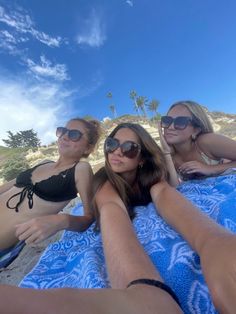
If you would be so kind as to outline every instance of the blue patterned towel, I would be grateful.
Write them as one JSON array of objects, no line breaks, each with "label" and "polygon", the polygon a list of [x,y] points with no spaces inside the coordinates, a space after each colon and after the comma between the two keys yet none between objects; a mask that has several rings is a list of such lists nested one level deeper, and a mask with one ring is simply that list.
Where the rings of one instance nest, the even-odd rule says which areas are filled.
[{"label": "blue patterned towel", "polygon": [[[178,233],[173,230],[156,212],[154,205],[151,203],[145,207],[141,206],[136,208],[136,216],[133,222],[135,230],[140,241],[167,284],[172,288],[177,295],[185,313],[197,313],[212,314],[217,313],[214,307],[201,271],[199,258]],[[93,231],[93,225],[86,231],[82,233],[65,231],[60,241],[49,246],[34,269],[24,278],[20,285],[22,287],[30,287],[40,289],[59,287],[98,288],[109,287],[106,270],[100,234]],[[178,187],[178,190],[208,215],[222,225],[236,233],[236,175],[223,176],[187,182]],[[73,210],[74,214],[81,214],[83,206],[79,205]]]}]

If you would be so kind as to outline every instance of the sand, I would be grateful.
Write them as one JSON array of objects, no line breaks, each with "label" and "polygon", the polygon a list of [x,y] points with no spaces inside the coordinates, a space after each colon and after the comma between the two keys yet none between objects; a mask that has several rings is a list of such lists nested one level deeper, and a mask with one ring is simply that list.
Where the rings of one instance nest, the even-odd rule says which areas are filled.
[{"label": "sand", "polygon": [[[54,242],[58,240],[61,236],[63,231],[61,231],[56,234],[36,245],[32,246],[26,245],[15,260],[7,267],[3,269],[0,269],[0,284],[7,284],[15,286],[19,284],[26,274],[30,272],[31,270],[36,264],[46,248],[49,244]],[[68,213],[70,212],[71,208],[75,206],[80,200],[78,197],[69,203],[64,209],[63,212]]]},{"label": "sand", "polygon": [[23,278],[35,265],[39,259],[46,247],[51,243],[56,241],[60,238],[61,234],[61,232],[60,232],[55,235],[37,245],[34,246],[34,247],[26,245],[15,260],[6,268],[2,269],[0,269],[0,284],[7,284],[17,286]]}]

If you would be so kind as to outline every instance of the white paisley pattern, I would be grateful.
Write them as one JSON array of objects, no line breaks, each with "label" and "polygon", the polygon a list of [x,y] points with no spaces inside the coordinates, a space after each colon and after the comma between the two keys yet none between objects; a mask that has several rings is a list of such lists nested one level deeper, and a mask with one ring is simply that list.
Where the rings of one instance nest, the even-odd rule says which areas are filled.
[{"label": "white paisley pattern", "polygon": [[[166,282],[178,296],[184,313],[194,313],[215,314],[217,313],[213,305],[201,271],[199,257],[188,245],[179,234],[170,227],[157,213],[154,206],[151,202],[148,206],[136,207],[136,215],[133,224],[139,240]],[[23,287],[30,287],[38,289],[45,289],[59,287],[98,288],[109,287],[100,233],[94,231],[94,224],[88,230],[82,233],[65,231],[60,241],[56,242],[48,247],[35,267],[23,280],[19,286]],[[191,181],[184,183],[177,189],[209,216],[228,229],[236,234],[236,175],[230,175]],[[79,205],[73,210],[73,214],[81,214],[83,206]]]}]

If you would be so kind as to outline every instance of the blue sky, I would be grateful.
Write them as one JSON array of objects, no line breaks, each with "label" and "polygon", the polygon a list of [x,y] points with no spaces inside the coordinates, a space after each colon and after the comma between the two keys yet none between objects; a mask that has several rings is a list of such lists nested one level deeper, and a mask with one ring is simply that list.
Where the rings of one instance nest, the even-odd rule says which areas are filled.
[{"label": "blue sky", "polygon": [[[43,144],[48,144],[55,139],[55,126],[62,125],[71,117],[89,115],[101,120],[105,117],[112,116],[109,105],[114,104],[118,115],[134,114],[133,105],[129,95],[130,91],[135,90],[139,96],[146,96],[149,100],[156,99],[160,102],[159,111],[163,115],[173,102],[186,99],[195,100],[212,110],[235,113],[236,93],[236,1],[195,0],[50,0],[46,1],[34,0],[0,0],[0,140],[7,137],[6,130],[17,131],[32,128],[36,131]],[[111,91],[113,95],[112,101],[105,96]]]}]

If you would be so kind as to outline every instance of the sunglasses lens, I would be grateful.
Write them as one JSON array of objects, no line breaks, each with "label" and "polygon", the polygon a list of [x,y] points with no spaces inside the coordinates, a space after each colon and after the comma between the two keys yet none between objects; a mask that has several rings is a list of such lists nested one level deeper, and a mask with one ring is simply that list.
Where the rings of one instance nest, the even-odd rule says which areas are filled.
[{"label": "sunglasses lens", "polygon": [[119,144],[118,140],[114,139],[115,138],[108,137],[105,142],[104,147],[104,148],[105,153],[111,153],[116,150],[119,146]]},{"label": "sunglasses lens", "polygon": [[80,139],[82,136],[82,132],[78,130],[74,129],[75,130],[69,130],[68,132],[68,136],[71,141],[76,141],[80,140]]},{"label": "sunglasses lens", "polygon": [[81,136],[82,138],[83,133],[81,131],[74,129],[75,130],[70,130],[64,127],[57,127],[56,131],[56,135],[59,139],[61,137],[68,132],[68,138],[72,141],[76,141],[80,140]]},{"label": "sunglasses lens", "polygon": [[181,130],[185,129],[191,120],[191,118],[187,117],[177,117],[176,119],[175,117],[174,124],[175,129]]},{"label": "sunglasses lens", "polygon": [[130,141],[128,141],[124,142],[121,146],[121,150],[122,154],[126,157],[131,158],[131,159],[136,157],[139,151],[139,145],[135,143]]},{"label": "sunglasses lens", "polygon": [[60,137],[66,133],[67,129],[63,127],[57,127],[56,132],[56,136],[59,137]]},{"label": "sunglasses lens", "polygon": [[172,123],[174,119],[170,116],[165,116],[161,117],[161,127],[166,128],[168,128]]},{"label": "sunglasses lens", "polygon": [[120,147],[121,151],[122,154],[126,157],[131,158],[131,159],[136,157],[140,150],[140,146],[138,144],[131,141],[127,141],[123,143],[122,142],[121,146],[118,140],[114,138],[108,137],[105,142],[104,145],[104,152],[107,153],[111,153],[113,152]]}]

